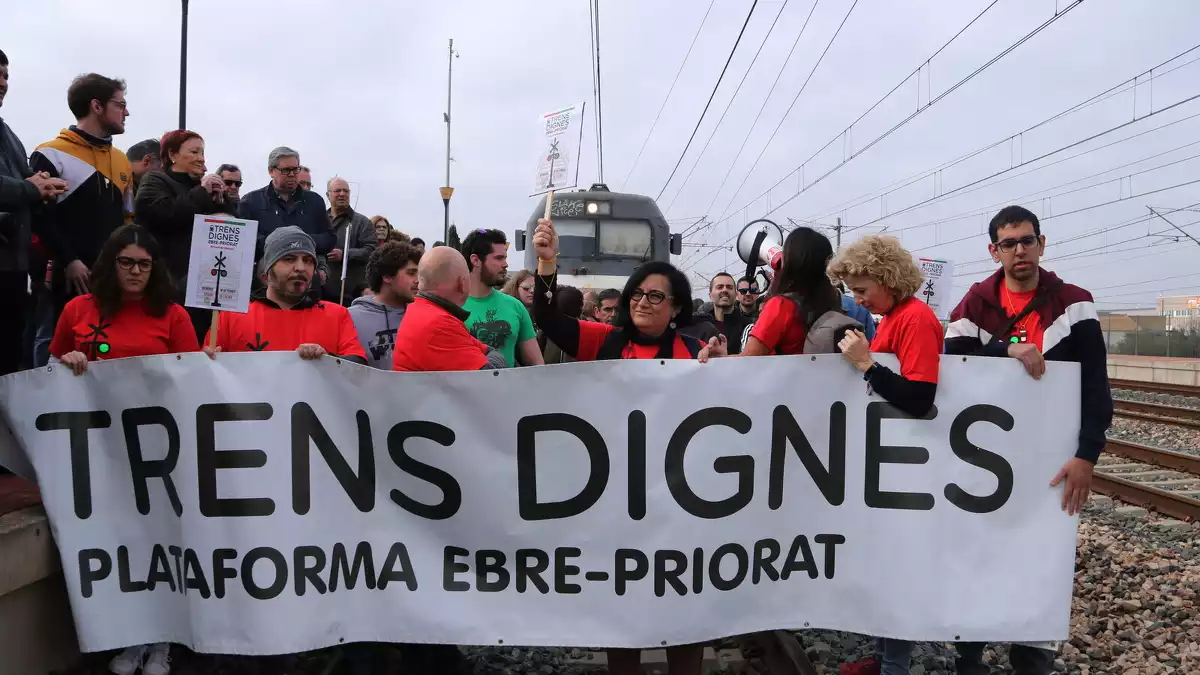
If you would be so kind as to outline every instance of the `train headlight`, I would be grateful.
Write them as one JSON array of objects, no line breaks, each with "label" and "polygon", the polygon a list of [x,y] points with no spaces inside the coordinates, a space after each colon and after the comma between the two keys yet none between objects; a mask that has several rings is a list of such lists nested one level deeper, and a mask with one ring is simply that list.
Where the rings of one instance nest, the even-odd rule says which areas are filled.
[{"label": "train headlight", "polygon": [[587,214],[592,216],[601,215],[611,215],[611,205],[607,202],[588,202],[585,207]]}]

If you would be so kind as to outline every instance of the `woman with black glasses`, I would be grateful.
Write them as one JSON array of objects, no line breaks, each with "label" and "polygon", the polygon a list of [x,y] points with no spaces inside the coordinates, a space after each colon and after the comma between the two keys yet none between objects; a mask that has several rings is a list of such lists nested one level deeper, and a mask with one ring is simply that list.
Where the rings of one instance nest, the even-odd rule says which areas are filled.
[{"label": "woman with black glasses", "polygon": [[182,306],[174,302],[174,287],[160,256],[159,245],[146,229],[136,224],[117,229],[104,244],[92,270],[91,293],[73,298],[61,313],[50,348],[50,355],[78,375],[87,371],[87,362],[132,357],[198,351],[199,345],[189,317]]},{"label": "woman with black glasses", "polygon": [[[206,175],[204,139],[198,134],[187,130],[176,130],[165,134],[160,142],[163,170],[149,173],[142,179],[134,204],[136,222],[146,227],[161,243],[164,254],[163,263],[180,295],[186,288],[194,215],[237,214],[238,200],[225,191],[225,182],[218,175]],[[210,323],[210,314],[203,310],[189,310],[198,339],[203,336]]]},{"label": "woman with black glasses", "polygon": [[[540,219],[532,240],[538,259],[533,298],[534,318],[547,337],[565,353],[579,361],[626,359],[695,359],[703,345],[700,341],[677,332],[676,327],[690,323],[693,311],[691,288],[687,276],[667,262],[655,261],[643,264],[634,271],[625,286],[617,305],[617,316],[612,325],[570,318],[554,300],[556,290],[558,239],[550,220]],[[700,673],[704,645],[679,645],[666,648],[669,675],[691,675]],[[609,672],[615,675],[633,675],[641,672],[639,649],[609,649],[608,654]]]}]

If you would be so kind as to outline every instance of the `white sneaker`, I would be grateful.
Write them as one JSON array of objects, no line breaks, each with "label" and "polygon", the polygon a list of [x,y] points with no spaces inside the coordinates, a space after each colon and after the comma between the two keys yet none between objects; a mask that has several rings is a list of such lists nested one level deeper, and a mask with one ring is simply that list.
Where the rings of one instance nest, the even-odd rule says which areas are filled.
[{"label": "white sneaker", "polygon": [[142,670],[144,675],[168,675],[170,671],[170,644],[166,643],[158,643],[150,647],[145,663]]},{"label": "white sneaker", "polygon": [[131,675],[141,668],[148,649],[148,645],[141,645],[127,648],[110,662],[110,671],[117,675]]}]

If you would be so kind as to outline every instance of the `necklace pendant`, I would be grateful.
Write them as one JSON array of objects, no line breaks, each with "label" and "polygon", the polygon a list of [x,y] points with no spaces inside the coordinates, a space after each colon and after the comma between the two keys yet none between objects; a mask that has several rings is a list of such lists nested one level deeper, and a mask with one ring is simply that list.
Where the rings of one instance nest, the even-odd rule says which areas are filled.
[{"label": "necklace pendant", "polygon": [[545,293],[545,297],[548,299],[553,299],[553,295],[552,291],[548,290]]}]

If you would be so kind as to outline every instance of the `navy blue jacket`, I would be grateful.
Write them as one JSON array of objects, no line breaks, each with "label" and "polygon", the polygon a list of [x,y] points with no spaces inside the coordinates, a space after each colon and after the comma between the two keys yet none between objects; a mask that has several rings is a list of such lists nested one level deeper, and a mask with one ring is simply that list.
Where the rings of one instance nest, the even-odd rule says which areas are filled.
[{"label": "navy blue jacket", "polygon": [[324,200],[316,193],[299,188],[287,202],[280,200],[273,186],[269,185],[242,195],[238,209],[238,218],[258,221],[256,259],[261,257],[265,240],[270,233],[279,227],[296,226],[312,237],[318,255],[322,256],[337,246]]}]

